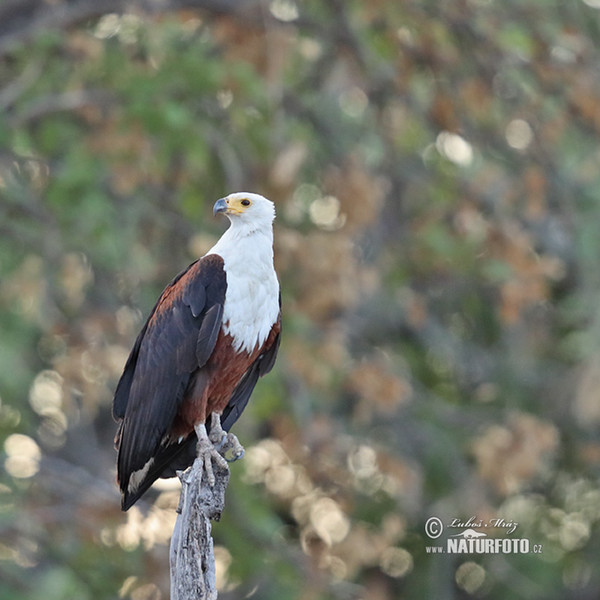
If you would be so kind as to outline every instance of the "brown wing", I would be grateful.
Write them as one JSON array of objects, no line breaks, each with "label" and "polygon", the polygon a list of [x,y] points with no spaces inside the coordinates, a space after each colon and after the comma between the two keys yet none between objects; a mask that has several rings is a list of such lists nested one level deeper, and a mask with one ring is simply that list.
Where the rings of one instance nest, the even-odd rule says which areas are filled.
[{"label": "brown wing", "polygon": [[117,461],[118,479],[122,494],[122,506],[126,511],[178,456],[188,448],[189,440],[165,446],[165,439],[177,412],[192,373],[203,367],[212,354],[220,328],[227,284],[222,258],[216,255],[209,255],[193,263],[165,288],[136,341],[116,390],[113,405],[113,415],[120,423],[116,444],[119,452]]}]

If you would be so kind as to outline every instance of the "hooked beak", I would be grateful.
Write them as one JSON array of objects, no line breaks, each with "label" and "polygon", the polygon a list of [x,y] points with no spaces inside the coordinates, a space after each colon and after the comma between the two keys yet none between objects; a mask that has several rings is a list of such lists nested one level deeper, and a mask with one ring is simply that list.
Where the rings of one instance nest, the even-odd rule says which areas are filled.
[{"label": "hooked beak", "polygon": [[226,198],[222,198],[218,200],[217,201],[213,207],[213,215],[215,216],[219,213],[223,213],[227,211],[228,207]]}]

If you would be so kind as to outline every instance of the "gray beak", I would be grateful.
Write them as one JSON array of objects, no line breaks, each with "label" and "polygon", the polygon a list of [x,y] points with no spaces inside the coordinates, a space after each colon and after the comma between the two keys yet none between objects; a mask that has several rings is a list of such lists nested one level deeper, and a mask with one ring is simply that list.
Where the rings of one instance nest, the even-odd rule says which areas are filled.
[{"label": "gray beak", "polygon": [[227,204],[226,198],[222,198],[218,200],[217,201],[213,207],[213,215],[215,216],[219,213],[226,212],[228,207]]}]

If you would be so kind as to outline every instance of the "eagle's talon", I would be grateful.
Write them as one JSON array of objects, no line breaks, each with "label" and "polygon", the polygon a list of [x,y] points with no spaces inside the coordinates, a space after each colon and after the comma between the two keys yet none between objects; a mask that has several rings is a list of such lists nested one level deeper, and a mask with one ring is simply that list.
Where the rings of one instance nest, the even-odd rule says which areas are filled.
[{"label": "eagle's talon", "polygon": [[[228,433],[224,450],[225,451],[221,453],[227,462],[234,462],[244,457],[245,450],[237,438],[233,433]],[[229,454],[230,458],[227,458]]]},{"label": "eagle's talon", "polygon": [[225,444],[227,439],[227,433],[223,429],[220,420],[220,415],[217,413],[211,413],[211,421],[210,432],[208,436],[209,439],[215,447],[219,453]]},{"label": "eagle's talon", "polygon": [[210,435],[209,433],[209,439],[213,445],[214,449],[220,454],[221,454],[227,442],[227,434],[223,432],[223,435],[219,437],[215,435],[213,437],[212,430]]},{"label": "eagle's talon", "polygon": [[214,445],[215,450],[228,462],[233,462],[242,458],[245,454],[245,450],[237,438],[233,433],[224,431],[220,421],[220,415],[216,413],[212,413],[211,418],[211,428],[209,438]]},{"label": "eagle's talon", "polygon": [[209,438],[204,424],[198,424],[195,429],[198,438],[197,451],[197,456],[200,460],[202,464],[202,474],[206,474],[210,487],[214,487],[216,480],[213,465],[213,460],[217,467],[223,470],[228,470],[227,462],[221,454],[217,450]]}]

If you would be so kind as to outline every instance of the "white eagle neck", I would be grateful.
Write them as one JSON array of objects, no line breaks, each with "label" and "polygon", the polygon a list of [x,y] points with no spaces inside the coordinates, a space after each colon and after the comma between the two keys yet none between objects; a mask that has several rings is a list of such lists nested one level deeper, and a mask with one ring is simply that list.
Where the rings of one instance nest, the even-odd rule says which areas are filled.
[{"label": "white eagle neck", "polygon": [[273,239],[272,224],[255,229],[248,229],[244,223],[233,223],[217,243],[207,254],[217,254],[223,258],[227,284],[222,323],[224,331],[233,337],[234,350],[250,352],[265,342],[279,314],[279,285],[273,264]]}]

